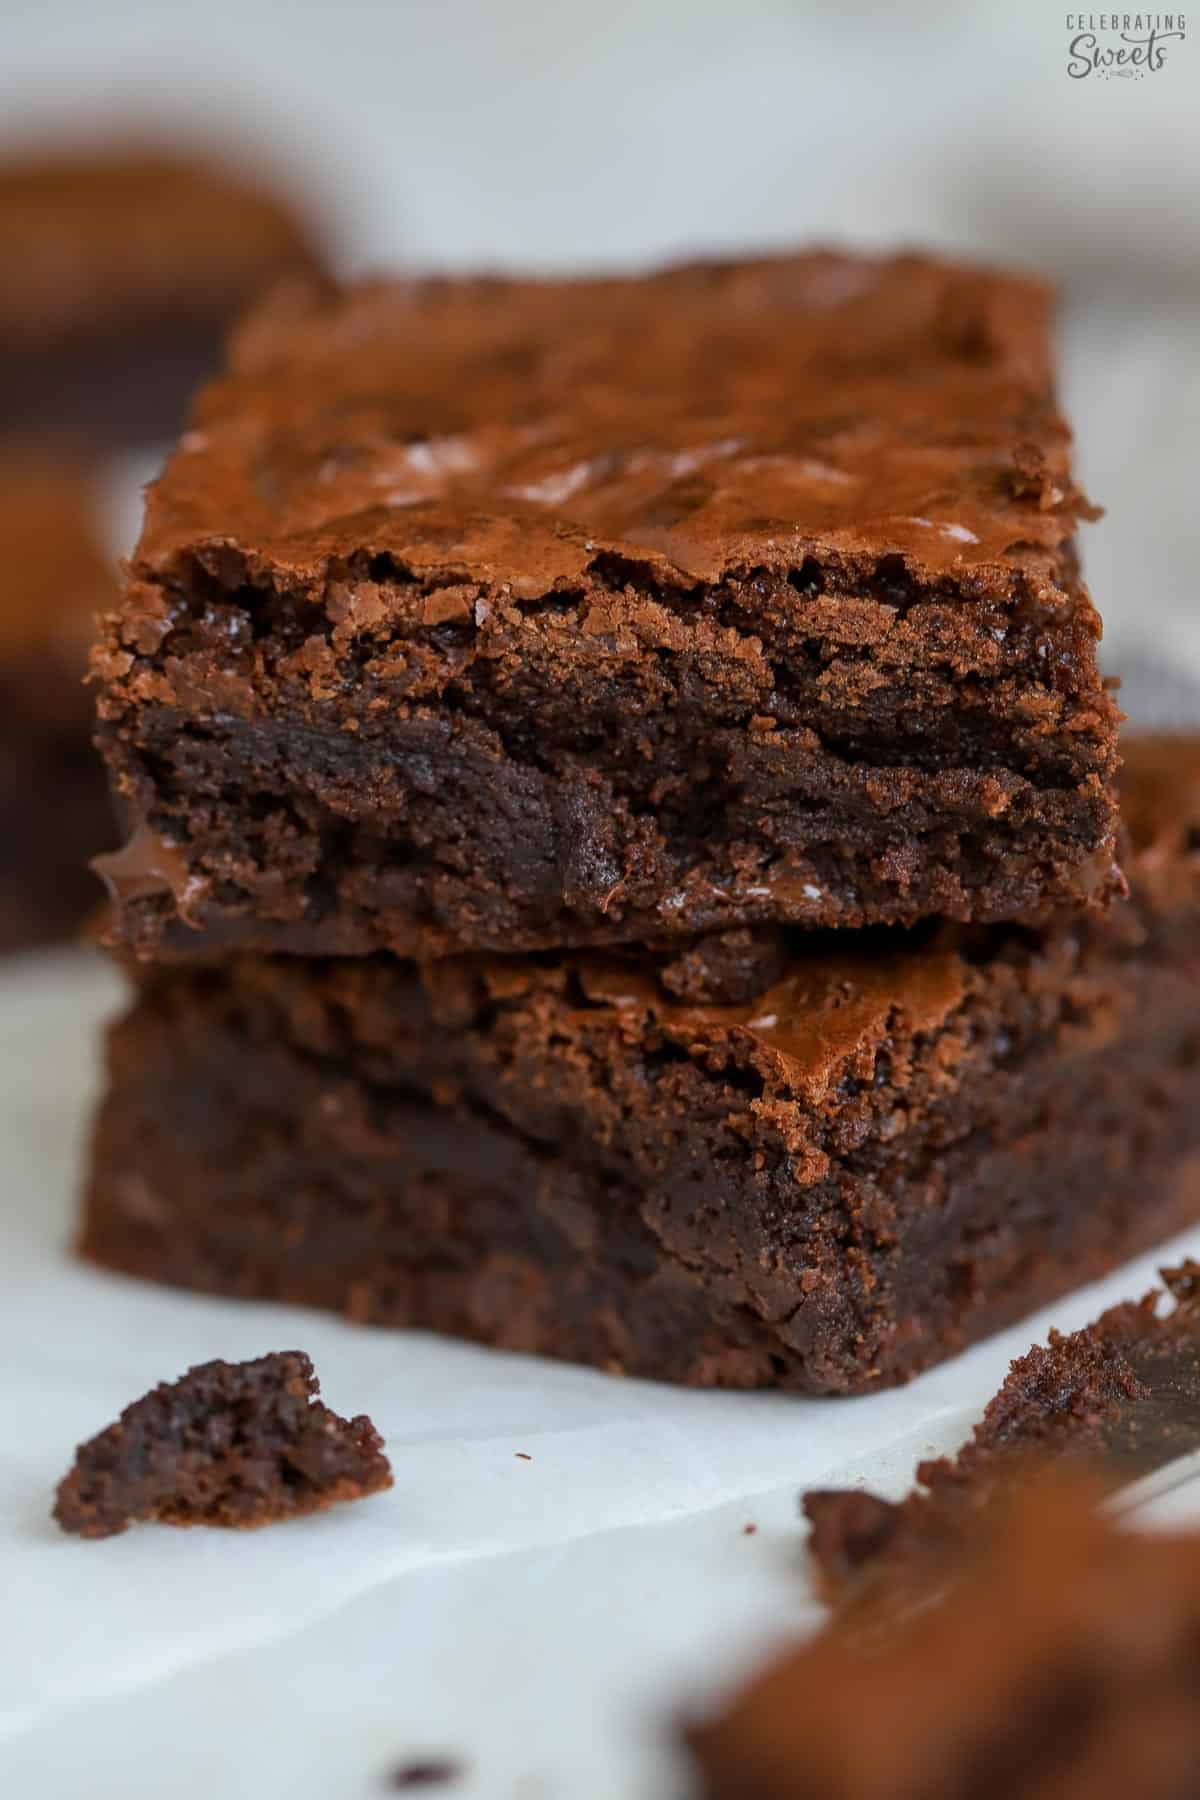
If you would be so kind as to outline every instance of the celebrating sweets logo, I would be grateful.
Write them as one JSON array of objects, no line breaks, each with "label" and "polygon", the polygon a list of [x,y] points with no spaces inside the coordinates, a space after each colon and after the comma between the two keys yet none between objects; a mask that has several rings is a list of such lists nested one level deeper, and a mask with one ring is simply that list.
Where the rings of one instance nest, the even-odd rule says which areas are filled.
[{"label": "celebrating sweets logo", "polygon": [[1182,13],[1067,13],[1066,20],[1069,39],[1067,73],[1074,79],[1141,79],[1146,75],[1160,72],[1166,65],[1169,54],[1186,36],[1186,15]]}]

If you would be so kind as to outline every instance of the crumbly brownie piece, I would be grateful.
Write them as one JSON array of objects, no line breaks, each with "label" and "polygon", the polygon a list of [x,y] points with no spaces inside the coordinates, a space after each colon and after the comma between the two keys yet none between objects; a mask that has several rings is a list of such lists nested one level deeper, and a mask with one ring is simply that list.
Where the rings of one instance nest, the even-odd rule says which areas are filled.
[{"label": "crumbly brownie piece", "polygon": [[159,440],[176,431],[188,396],[219,364],[221,343],[233,318],[266,286],[284,275],[316,276],[320,258],[307,229],[282,201],[226,169],[144,148],[100,147],[56,154],[19,156],[0,164],[0,258],[6,274],[0,298],[0,431],[82,431],[97,442]]},{"label": "crumbly brownie piece", "polygon": [[245,330],[225,378],[201,395],[182,445],[153,489],[127,592],[96,653],[101,739],[132,834],[150,831],[177,857],[188,887],[113,884],[120,942],[144,955],[207,944],[322,954],[536,949],[663,941],[760,922],[841,928],[938,916],[991,922],[1104,903],[1114,892],[1115,706],[1095,670],[1099,620],[1079,579],[1071,540],[1086,506],[1071,481],[1067,430],[1051,402],[1046,290],[1029,280],[918,258],[818,254],[674,269],[646,279],[575,282],[432,281],[368,286]]},{"label": "crumbly brownie piece", "polygon": [[983,1519],[1012,1502],[1030,1467],[1069,1460],[1086,1467],[1095,1483],[1117,1486],[1200,1449],[1200,1265],[1189,1263],[1163,1272],[1164,1289],[1108,1310],[1095,1322],[1072,1334],[1051,1333],[1048,1342],[1018,1359],[960,1454],[918,1464],[915,1490],[899,1503],[859,1490],[823,1490],[804,1495],[803,1508],[813,1528],[809,1544],[824,1595],[860,1630],[885,1628],[906,1611],[925,1604],[962,1561]]},{"label": "crumbly brownie piece", "polygon": [[391,1772],[388,1785],[395,1790],[404,1790],[450,1786],[456,1784],[466,1772],[465,1765],[457,1759],[441,1757],[405,1761]]},{"label": "crumbly brownie piece", "polygon": [[309,1358],[301,1352],[279,1352],[237,1364],[215,1361],[194,1367],[173,1383],[163,1383],[123,1410],[118,1421],[78,1449],[74,1466],[59,1486],[53,1515],[65,1531],[94,1539],[118,1534],[135,1522],[254,1528],[374,1494],[393,1485],[381,1438],[367,1416],[344,1420],[319,1401],[319,1384]]},{"label": "crumbly brownie piece", "polygon": [[81,466],[32,446],[11,445],[0,451],[0,842],[0,951],[30,946],[73,934],[96,903],[96,884],[87,867],[89,858],[113,844],[117,834],[103,768],[92,744],[95,709],[84,678],[96,613],[112,605],[116,575],[98,544],[93,524],[94,499]]},{"label": "crumbly brownie piece", "polygon": [[687,1734],[704,1800],[1065,1800],[1197,1800],[1200,1782],[1200,1536],[1122,1533],[1094,1515],[1086,1489],[1038,1490],[1015,1511],[981,1556],[972,1576],[949,1599],[866,1651],[833,1631],[781,1657],[729,1703],[723,1714]]},{"label": "crumbly brownie piece", "polygon": [[[667,1380],[843,1393],[902,1379],[1164,1236],[1200,1214],[1200,859],[1184,850],[1188,822],[1141,837],[1161,788],[1180,800],[1192,741],[1139,770],[1142,815],[1129,817],[1136,901],[1109,913],[1048,928],[796,936],[785,974],[755,998],[728,1005],[680,1000],[663,981],[680,959],[593,952],[406,965],[393,959],[240,958],[147,971],[139,1000],[110,1037],[109,1092],[97,1125],[83,1248],[94,1259],[138,1274],[216,1291],[319,1303],[374,1322],[419,1325]],[[714,979],[728,979],[727,946],[716,946]]]}]

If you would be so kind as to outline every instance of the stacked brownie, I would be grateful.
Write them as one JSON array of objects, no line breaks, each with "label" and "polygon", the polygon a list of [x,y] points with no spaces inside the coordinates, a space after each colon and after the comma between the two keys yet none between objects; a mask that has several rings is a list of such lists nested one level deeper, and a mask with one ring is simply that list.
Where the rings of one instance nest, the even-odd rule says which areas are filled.
[{"label": "stacked brownie", "polygon": [[1078,573],[1068,431],[1053,407],[1046,291],[1029,280],[918,258],[817,253],[620,280],[374,283],[263,314],[243,328],[149,502],[126,593],[95,654],[101,735],[129,842],[102,866],[114,898],[114,941],[137,969],[137,1002],[113,1033],[82,1243],[112,1267],[217,1291],[295,1299],[672,1380],[845,1392],[905,1377],[1200,1213],[1199,749],[1152,741],[1127,753],[1125,881],[1117,866],[1116,709],[1095,668],[1099,622]]}]

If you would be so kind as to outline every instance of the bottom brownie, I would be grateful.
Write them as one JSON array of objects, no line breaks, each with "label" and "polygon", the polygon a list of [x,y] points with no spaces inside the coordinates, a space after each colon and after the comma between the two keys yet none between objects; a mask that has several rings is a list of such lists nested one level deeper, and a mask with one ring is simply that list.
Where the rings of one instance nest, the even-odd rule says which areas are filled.
[{"label": "bottom brownie", "polygon": [[97,1127],[82,1250],[99,1263],[192,1287],[321,1304],[373,1322],[422,1326],[655,1378],[843,1393],[902,1379],[1200,1217],[1200,778],[1200,746],[1185,740],[1134,746],[1126,793],[1133,900],[1107,916],[1041,932],[997,930],[791,938],[736,934],[675,957],[574,955],[453,961],[422,969],[382,957],[338,962],[254,958],[152,972],[110,1040],[110,1087]]}]

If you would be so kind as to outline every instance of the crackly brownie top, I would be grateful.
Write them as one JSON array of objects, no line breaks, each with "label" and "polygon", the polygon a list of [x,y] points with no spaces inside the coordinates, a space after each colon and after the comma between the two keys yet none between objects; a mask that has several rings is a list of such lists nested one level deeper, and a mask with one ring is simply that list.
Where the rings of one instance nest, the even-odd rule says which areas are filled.
[{"label": "crackly brownie top", "polygon": [[227,170],[135,147],[16,158],[0,163],[0,263],[6,272],[0,291],[0,326],[6,346],[26,353],[91,335],[113,325],[166,315],[184,321],[224,315],[244,304],[265,283],[283,272],[313,271],[319,260],[302,224],[277,198]]},{"label": "crackly brownie top", "polygon": [[1086,506],[1069,475],[1069,432],[1053,407],[1048,356],[1049,291],[1034,280],[912,255],[877,257],[813,251],[771,259],[674,267],[642,279],[516,280],[477,278],[377,282],[268,305],[236,335],[228,374],[205,390],[163,479],[152,489],[135,574],[164,578],[188,551],[227,583],[244,579],[316,593],[354,557],[364,580],[375,569],[455,590],[471,606],[628,579],[630,563],[660,584],[686,587],[757,569],[878,580],[879,564],[952,592],[995,592],[1084,608],[1061,554]]},{"label": "crackly brownie top", "polygon": [[77,666],[81,681],[96,614],[111,606],[116,590],[115,571],[98,542],[96,503],[84,466],[63,454],[28,445],[13,444],[0,451],[0,656],[16,660],[50,650]]}]

